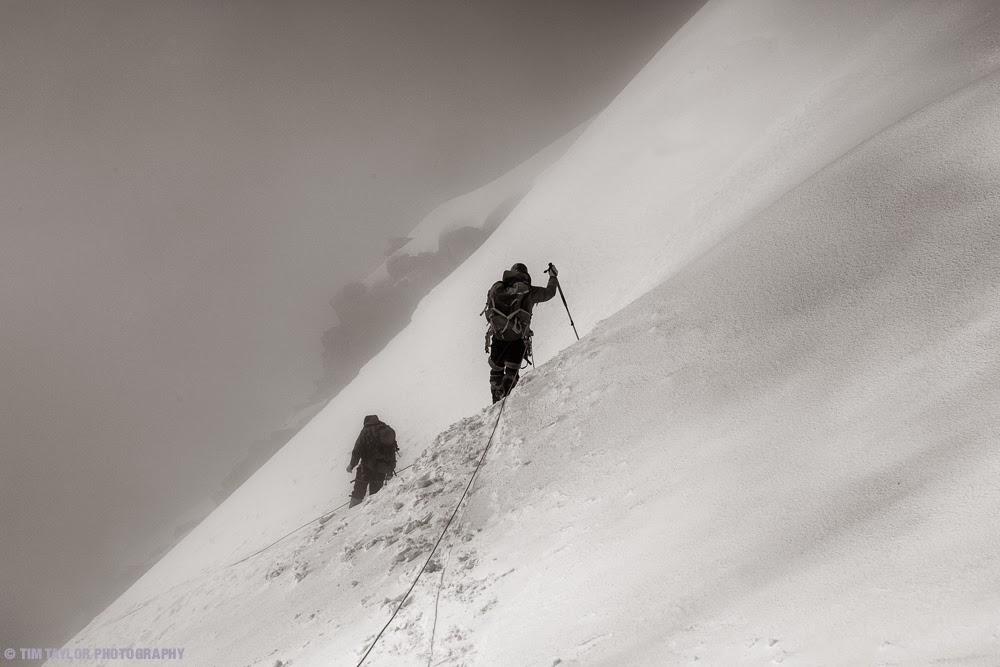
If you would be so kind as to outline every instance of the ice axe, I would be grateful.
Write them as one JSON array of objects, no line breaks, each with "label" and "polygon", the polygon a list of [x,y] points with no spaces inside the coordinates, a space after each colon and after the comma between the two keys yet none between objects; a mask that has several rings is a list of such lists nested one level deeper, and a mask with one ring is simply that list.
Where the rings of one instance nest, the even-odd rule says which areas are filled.
[{"label": "ice axe", "polygon": [[575,327],[572,316],[569,310],[568,305],[557,276],[552,273],[555,269],[554,264],[550,263],[544,273],[552,275],[556,281],[558,291],[565,308],[575,335],[578,341],[580,340],[579,336]]}]

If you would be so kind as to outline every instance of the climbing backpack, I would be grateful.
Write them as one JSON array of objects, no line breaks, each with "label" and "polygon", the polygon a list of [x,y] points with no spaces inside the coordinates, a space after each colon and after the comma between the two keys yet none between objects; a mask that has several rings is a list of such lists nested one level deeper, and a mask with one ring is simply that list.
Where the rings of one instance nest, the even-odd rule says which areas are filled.
[{"label": "climbing backpack", "polygon": [[370,441],[372,458],[369,468],[378,474],[390,476],[394,473],[396,464],[396,453],[398,449],[395,430],[382,422],[371,427]]},{"label": "climbing backpack", "polygon": [[524,282],[519,281],[509,284],[499,281],[488,290],[486,307],[483,312],[486,316],[489,324],[488,334],[499,340],[510,341],[526,338],[529,334],[530,312],[524,309],[530,289],[529,285]]}]

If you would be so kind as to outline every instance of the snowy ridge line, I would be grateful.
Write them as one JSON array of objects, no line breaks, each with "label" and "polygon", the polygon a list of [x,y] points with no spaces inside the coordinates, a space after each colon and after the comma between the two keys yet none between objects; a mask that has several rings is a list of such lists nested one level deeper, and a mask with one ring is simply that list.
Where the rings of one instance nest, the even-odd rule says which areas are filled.
[{"label": "snowy ridge line", "polygon": [[[361,667],[375,646],[393,621],[415,587],[452,523],[467,495],[476,477],[489,450],[500,421],[506,401],[506,395],[500,403],[496,420],[483,452],[479,459],[466,487],[441,533],[407,591],[397,605],[390,618],[379,632],[358,663],[357,667]],[[435,605],[435,629],[437,617],[437,605]],[[442,569],[442,582],[443,584],[444,569]],[[433,655],[433,651],[429,659],[429,664]],[[440,586],[438,592],[438,600],[440,595]]]},{"label": "snowy ridge line", "polygon": [[[998,473],[1000,235],[997,231],[1000,76],[932,105],[928,101],[1000,64],[1000,9],[994,0],[897,2],[714,1],[614,106],[466,265],[425,299],[410,325],[321,416],[150,575],[132,601],[233,557],[302,522],[329,498],[330,442],[351,437],[358,411],[372,401],[406,427],[427,473],[374,498],[362,522],[346,513],[284,542],[265,557],[164,596],[106,631],[80,633],[91,645],[184,644],[197,665],[354,665],[375,637],[374,625],[421,567],[415,560],[435,546],[424,573],[432,574],[450,557],[440,581],[416,585],[381,638],[371,663],[424,667],[428,643],[438,665],[667,664],[928,664],[947,661],[996,666],[1000,605],[996,604]],[[574,351],[568,329],[548,337],[542,366],[524,377],[490,465],[482,465],[446,536],[435,545],[494,418],[468,389],[482,380],[480,330],[454,303],[480,303],[478,287],[525,237],[536,240],[531,266],[558,247],[566,275],[581,275],[580,320],[598,322]],[[562,317],[556,306],[537,313],[543,330]]]}]

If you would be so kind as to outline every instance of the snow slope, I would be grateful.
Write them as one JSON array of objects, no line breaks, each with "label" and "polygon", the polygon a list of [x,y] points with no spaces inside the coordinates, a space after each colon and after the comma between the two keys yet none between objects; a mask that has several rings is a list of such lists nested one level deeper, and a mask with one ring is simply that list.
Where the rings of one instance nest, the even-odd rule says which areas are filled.
[{"label": "snow slope", "polygon": [[[920,664],[997,664],[998,647],[997,467],[998,202],[1000,11],[995,2],[710,1],[589,128],[480,250],[424,300],[409,326],[302,432],[77,638],[71,646],[187,646],[187,664],[353,664],[390,615],[446,522],[492,429],[479,312],[484,288],[512,261],[557,262],[583,342],[576,345],[558,301],[536,309],[536,360],[544,363],[511,395],[475,489],[430,570],[370,658],[370,664],[427,664],[433,633],[435,664],[570,664]],[[346,458],[363,416],[374,411],[397,429],[409,472],[348,516],[341,511],[237,566],[227,566],[347,499]]]},{"label": "snow slope", "polygon": [[[441,236],[466,224],[482,230],[490,215],[506,202],[515,202],[531,189],[534,181],[554,162],[565,153],[586,127],[584,123],[541,150],[513,169],[476,190],[448,201],[437,207],[421,220],[410,233],[408,242],[395,251],[392,255],[415,255],[419,253],[437,251]],[[385,262],[366,278],[365,283],[370,286],[389,279]]]}]

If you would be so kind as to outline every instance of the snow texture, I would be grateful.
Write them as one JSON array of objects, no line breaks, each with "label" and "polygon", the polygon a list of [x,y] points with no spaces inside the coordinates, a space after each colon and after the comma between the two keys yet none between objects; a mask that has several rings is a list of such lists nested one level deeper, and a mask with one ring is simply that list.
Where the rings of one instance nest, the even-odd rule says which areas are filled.
[{"label": "snow texture", "polygon": [[[922,1],[710,0],[591,125],[483,246],[421,303],[410,325],[286,447],[69,645],[75,646],[185,646],[187,665],[355,665],[410,587],[466,487],[495,423],[500,424],[467,499],[411,594],[365,665],[862,665],[997,664],[1000,659],[1000,450],[1000,227],[1000,6],[991,0]],[[576,343],[559,299],[535,308],[536,361],[499,414],[489,401],[479,310],[486,287],[515,260],[536,271],[555,261],[583,341]],[[347,500],[346,460],[364,415],[374,412],[397,429],[406,472],[354,510],[339,509],[251,559],[233,563]]]}]

